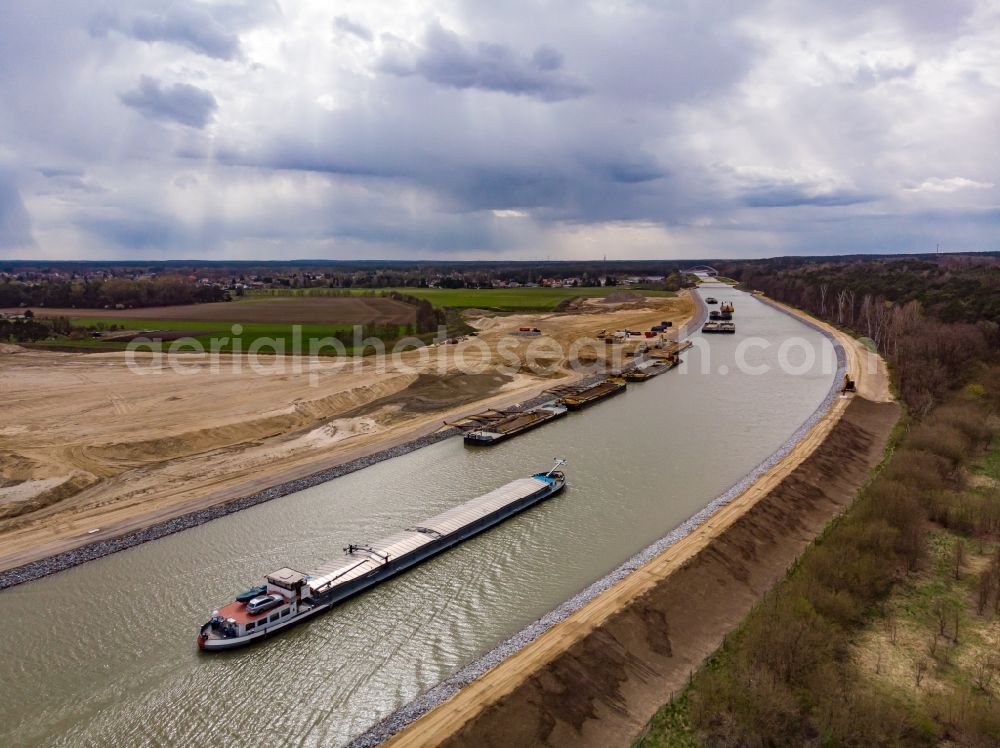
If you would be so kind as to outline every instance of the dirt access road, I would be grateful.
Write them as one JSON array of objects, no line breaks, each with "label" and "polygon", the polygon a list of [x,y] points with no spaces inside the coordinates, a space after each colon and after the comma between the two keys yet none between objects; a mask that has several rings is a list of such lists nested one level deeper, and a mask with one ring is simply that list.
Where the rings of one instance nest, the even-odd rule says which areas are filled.
[{"label": "dirt access road", "polygon": [[[645,329],[666,318],[678,326],[691,316],[694,305],[689,295],[676,298],[654,298],[636,303],[582,303],[570,312],[497,317],[484,314],[471,320],[480,335],[464,342],[405,353],[395,362],[366,357],[356,371],[352,360],[265,358],[262,372],[252,370],[244,357],[222,355],[216,367],[207,357],[185,353],[183,371],[169,369],[140,376],[129,369],[124,353],[70,354],[5,347],[0,352],[0,389],[4,403],[0,432],[0,569],[7,569],[242,496],[355,459],[436,431],[444,422],[487,407],[509,406],[576,377],[561,356],[576,340],[605,328]],[[528,346],[548,346],[537,358],[544,371],[509,365],[512,356],[524,358]],[[508,333],[522,325],[542,328],[545,338],[515,338]],[[592,354],[600,365],[604,347]]]},{"label": "dirt access road", "polygon": [[850,502],[878,459],[899,412],[892,402],[884,362],[851,337],[828,327],[845,349],[849,373],[858,385],[858,396],[836,400],[830,410],[778,465],[771,469],[734,500],[721,508],[699,528],[436,708],[419,718],[388,742],[392,748],[433,745],[505,745],[602,746],[629,745],[659,706],[685,683],[688,676],[722,641],[834,515]]}]

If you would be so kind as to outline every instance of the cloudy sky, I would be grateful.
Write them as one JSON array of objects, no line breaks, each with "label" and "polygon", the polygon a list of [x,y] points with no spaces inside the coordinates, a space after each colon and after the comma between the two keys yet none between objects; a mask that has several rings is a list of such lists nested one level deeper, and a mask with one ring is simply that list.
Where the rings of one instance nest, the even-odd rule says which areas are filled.
[{"label": "cloudy sky", "polygon": [[1000,0],[741,0],[426,2],[115,0],[1,0],[0,56],[0,258],[589,258],[718,257],[860,252],[1000,249]]}]

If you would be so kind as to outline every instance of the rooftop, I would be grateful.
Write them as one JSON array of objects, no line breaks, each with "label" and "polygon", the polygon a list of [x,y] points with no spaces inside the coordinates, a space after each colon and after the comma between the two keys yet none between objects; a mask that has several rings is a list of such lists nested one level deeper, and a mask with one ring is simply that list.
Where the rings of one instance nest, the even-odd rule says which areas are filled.
[{"label": "rooftop", "polygon": [[272,584],[291,590],[296,589],[304,583],[306,579],[306,575],[290,568],[284,567],[267,575],[267,581]]}]

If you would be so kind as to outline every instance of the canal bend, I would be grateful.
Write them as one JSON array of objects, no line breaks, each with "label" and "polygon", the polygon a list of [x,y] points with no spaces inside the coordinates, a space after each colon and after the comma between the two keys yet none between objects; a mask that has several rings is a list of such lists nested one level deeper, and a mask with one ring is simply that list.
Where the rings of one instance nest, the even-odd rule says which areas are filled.
[{"label": "canal bend", "polygon": [[[0,743],[7,745],[136,745],[152,743],[333,745],[345,742],[570,597],[695,514],[779,448],[824,400],[834,378],[830,342],[817,331],[739,291],[721,285],[702,292],[735,303],[737,335],[696,337],[683,366],[647,382],[630,385],[626,393],[489,449],[468,448],[456,437],[335,480],[1,593],[0,610],[8,652],[0,677]],[[279,566],[309,569],[336,555],[344,544],[382,537],[514,479],[551,466],[552,457],[567,457],[568,487],[562,494],[308,623],[259,646],[215,656],[199,655],[194,644],[197,626],[214,606]],[[802,341],[786,348],[799,372],[782,371],[777,353],[790,338]],[[751,374],[737,366],[737,348],[750,335],[763,344],[741,349],[745,363],[761,373]],[[818,352],[811,367],[799,351],[804,345]]]}]

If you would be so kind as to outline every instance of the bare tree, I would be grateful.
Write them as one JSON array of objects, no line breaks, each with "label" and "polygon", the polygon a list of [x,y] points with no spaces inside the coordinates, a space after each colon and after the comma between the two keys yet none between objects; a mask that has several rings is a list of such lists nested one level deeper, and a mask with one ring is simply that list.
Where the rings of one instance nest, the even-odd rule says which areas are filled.
[{"label": "bare tree", "polygon": [[973,666],[973,681],[978,688],[988,695],[992,695],[992,684],[1000,665],[996,656],[989,652],[981,653]]},{"label": "bare tree", "polygon": [[921,323],[922,312],[919,303],[914,300],[902,306],[894,306],[886,331],[885,351],[894,359],[898,358],[899,348],[899,340],[916,331]]},{"label": "bare tree", "polygon": [[860,311],[861,320],[866,326],[866,331],[867,337],[873,339],[873,323],[872,302],[872,298],[870,294],[865,294],[862,299]]},{"label": "bare tree", "polygon": [[820,312],[821,316],[825,317],[826,313],[826,299],[829,288],[829,284],[825,283],[821,283],[819,287],[820,293]]},{"label": "bare tree", "polygon": [[898,619],[894,609],[890,608],[886,613],[884,620],[884,627],[891,644],[895,645],[897,643],[898,633]]},{"label": "bare tree", "polygon": [[837,323],[843,326],[845,319],[844,314],[845,306],[847,299],[847,291],[843,289],[836,293],[837,317]]},{"label": "bare tree", "polygon": [[956,538],[953,553],[953,570],[954,578],[957,580],[961,579],[961,572],[966,560],[965,547],[964,541],[960,538]]},{"label": "bare tree", "polygon": [[933,602],[931,606],[931,613],[937,624],[937,636],[946,637],[946,628],[950,618],[950,605],[944,598],[938,597]]},{"label": "bare tree", "polygon": [[993,590],[994,578],[992,570],[987,569],[980,572],[977,591],[977,614],[983,615]]},{"label": "bare tree", "polygon": [[891,304],[885,301],[882,297],[879,297],[872,302],[873,331],[870,336],[874,341],[877,349],[887,354],[886,338],[887,330],[893,312],[893,308]]}]

